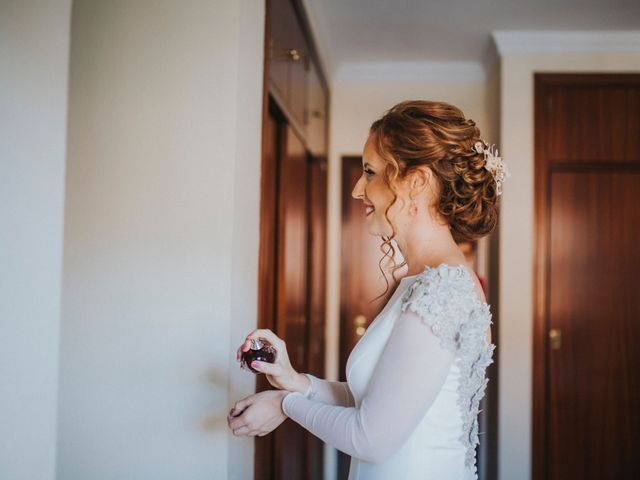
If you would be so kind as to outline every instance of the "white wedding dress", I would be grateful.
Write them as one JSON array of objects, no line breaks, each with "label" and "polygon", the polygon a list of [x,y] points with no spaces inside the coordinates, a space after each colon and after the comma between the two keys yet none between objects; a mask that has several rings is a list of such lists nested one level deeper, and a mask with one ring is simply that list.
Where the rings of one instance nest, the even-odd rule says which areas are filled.
[{"label": "white wedding dress", "polygon": [[348,480],[476,480],[475,448],[478,443],[478,410],[488,379],[484,376],[495,346],[487,342],[487,329],[491,322],[490,306],[478,298],[472,275],[465,266],[443,264],[436,267],[425,267],[421,273],[402,278],[395,292],[355,346],[348,359],[346,370],[347,382],[331,382],[306,373],[312,383],[306,393],[292,392],[285,396],[282,403],[284,413],[326,443],[352,456]]}]

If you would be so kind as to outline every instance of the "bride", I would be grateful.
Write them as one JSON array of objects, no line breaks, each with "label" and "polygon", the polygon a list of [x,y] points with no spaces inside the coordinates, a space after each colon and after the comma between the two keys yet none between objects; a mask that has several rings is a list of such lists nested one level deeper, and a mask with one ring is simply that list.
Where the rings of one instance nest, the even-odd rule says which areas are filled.
[{"label": "bride", "polygon": [[288,417],[330,445],[352,456],[349,479],[477,479],[475,451],[478,441],[478,409],[488,381],[484,371],[492,361],[491,314],[479,281],[456,242],[477,239],[491,232],[497,224],[497,202],[506,172],[500,156],[480,138],[479,128],[457,108],[444,102],[407,101],[397,104],[371,125],[363,153],[363,172],[351,194],[363,202],[369,233],[382,237],[393,262],[394,240],[405,261],[391,272],[407,265],[408,271],[379,315],[374,319],[349,356],[346,369],[347,382],[332,382],[292,369],[284,342],[270,330],[260,329],[251,332],[239,348],[237,360],[249,348],[251,339],[264,338],[278,350],[275,363],[256,362],[251,366],[265,375],[275,390],[262,391],[236,402],[226,420],[235,435],[263,436],[272,431]]}]

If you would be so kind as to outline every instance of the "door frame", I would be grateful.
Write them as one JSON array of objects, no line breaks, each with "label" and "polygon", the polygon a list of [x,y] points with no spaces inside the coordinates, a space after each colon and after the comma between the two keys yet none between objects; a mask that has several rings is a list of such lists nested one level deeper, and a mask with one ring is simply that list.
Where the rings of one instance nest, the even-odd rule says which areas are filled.
[{"label": "door frame", "polygon": [[545,480],[549,477],[547,448],[549,431],[548,427],[549,397],[548,387],[549,369],[549,347],[546,333],[550,324],[549,311],[549,298],[546,287],[550,281],[549,249],[551,232],[549,226],[551,201],[549,188],[551,170],[562,167],[549,162],[544,134],[546,112],[551,106],[545,94],[550,85],[603,85],[609,79],[616,84],[624,82],[636,83],[640,82],[640,75],[622,72],[604,72],[602,73],[533,73],[534,93],[534,157],[534,195],[533,296],[532,301],[533,309],[532,402],[531,447],[531,478]]},{"label": "door frame", "polygon": [[549,187],[548,170],[549,164],[543,143],[544,115],[547,104],[543,99],[549,77],[547,74],[534,74],[534,250],[533,281],[533,339],[532,392],[532,479],[547,479],[546,459],[547,427],[546,429],[547,411],[546,399],[547,357],[545,335],[548,323],[547,295],[545,287],[549,270],[547,263],[549,229],[547,227],[549,215]]}]

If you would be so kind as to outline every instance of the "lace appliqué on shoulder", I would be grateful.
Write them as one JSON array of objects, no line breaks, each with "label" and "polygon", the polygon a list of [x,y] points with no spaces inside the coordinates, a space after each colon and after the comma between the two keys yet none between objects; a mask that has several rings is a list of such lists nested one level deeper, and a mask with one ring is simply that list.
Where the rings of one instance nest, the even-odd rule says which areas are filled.
[{"label": "lace appliqu\u00e9 on shoulder", "polygon": [[477,297],[473,280],[465,266],[441,264],[437,267],[425,267],[403,295],[401,307],[402,313],[409,309],[420,315],[421,319],[440,339],[440,344],[456,354],[456,363],[460,371],[460,383],[458,389],[458,404],[460,408],[463,424],[463,433],[459,440],[467,447],[465,459],[466,466],[476,471],[475,458],[478,441],[478,422],[479,404],[484,394],[488,380],[485,376],[485,370],[493,362],[492,355],[495,345],[487,343],[486,332],[491,323],[491,314],[488,305]]}]

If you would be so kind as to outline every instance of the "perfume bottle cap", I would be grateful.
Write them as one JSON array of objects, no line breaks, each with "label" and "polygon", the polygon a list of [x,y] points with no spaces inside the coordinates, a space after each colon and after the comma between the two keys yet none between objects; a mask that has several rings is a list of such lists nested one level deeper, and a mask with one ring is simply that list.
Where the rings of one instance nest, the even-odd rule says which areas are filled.
[{"label": "perfume bottle cap", "polygon": [[258,339],[251,339],[251,349],[256,350],[260,350],[264,346],[262,342]]}]

